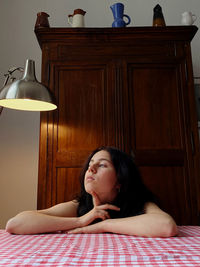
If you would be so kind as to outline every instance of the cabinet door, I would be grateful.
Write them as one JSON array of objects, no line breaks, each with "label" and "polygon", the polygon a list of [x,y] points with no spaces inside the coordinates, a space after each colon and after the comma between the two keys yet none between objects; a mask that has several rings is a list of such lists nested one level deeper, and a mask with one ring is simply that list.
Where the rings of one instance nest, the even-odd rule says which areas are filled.
[{"label": "cabinet door", "polygon": [[[81,167],[91,151],[100,146],[105,145],[116,146],[116,138],[115,131],[117,123],[116,114],[116,98],[115,89],[111,82],[112,70],[109,62],[102,61],[98,60],[98,63],[81,61],[55,62],[50,64],[50,87],[55,88],[56,96],[58,103],[58,110],[54,113],[55,117],[48,123],[47,154],[48,154],[46,168],[46,183],[48,188],[46,191],[46,197],[42,196],[42,191],[39,199],[49,199],[48,203],[39,205],[48,206],[61,202],[73,199],[79,191],[79,173]],[[39,179],[44,179],[41,174]]]},{"label": "cabinet door", "polygon": [[185,141],[187,137],[186,118],[184,103],[183,99],[186,97],[184,84],[179,81],[183,80],[180,65],[171,64],[144,64],[140,67],[133,64],[129,64],[128,69],[129,90],[131,105],[131,121],[130,125],[131,129],[131,146],[143,175],[144,181],[147,185],[159,198],[161,202],[161,207],[175,217],[176,222],[186,224],[191,221],[192,213],[192,206],[190,193],[189,164],[190,157],[188,157],[187,148]]}]

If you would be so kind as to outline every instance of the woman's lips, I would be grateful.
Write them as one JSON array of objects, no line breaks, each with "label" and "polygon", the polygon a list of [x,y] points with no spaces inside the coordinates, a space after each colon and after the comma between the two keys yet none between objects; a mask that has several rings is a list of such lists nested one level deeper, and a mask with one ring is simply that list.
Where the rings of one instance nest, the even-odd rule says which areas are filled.
[{"label": "woman's lips", "polygon": [[91,181],[96,180],[92,177],[90,176],[86,178],[86,181]]}]

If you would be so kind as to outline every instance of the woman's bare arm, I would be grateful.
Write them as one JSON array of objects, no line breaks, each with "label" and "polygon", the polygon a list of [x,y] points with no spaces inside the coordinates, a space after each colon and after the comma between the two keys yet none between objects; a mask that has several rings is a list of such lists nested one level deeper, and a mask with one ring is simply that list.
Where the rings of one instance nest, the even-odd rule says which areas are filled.
[{"label": "woman's bare arm", "polygon": [[153,203],[148,203],[146,206],[146,212],[145,214],[126,218],[110,220],[105,221],[105,230],[121,234],[123,234],[134,235],[146,237],[166,237],[175,236],[177,233],[177,228],[176,224],[170,215],[162,211],[158,206]]},{"label": "woman's bare arm", "polygon": [[48,209],[41,210],[37,211],[25,211],[20,213],[8,221],[6,227],[6,231],[10,233],[19,234],[34,234],[50,232],[63,231],[67,231],[74,228],[83,227],[88,225],[96,219],[99,218],[103,220],[109,218],[107,210],[111,209],[113,210],[117,210],[119,209],[115,206],[108,204],[103,205],[95,206],[92,210],[80,217],[77,217],[77,213],[78,203],[77,201],[69,201],[71,202],[62,203],[54,206]]},{"label": "woman's bare arm", "polygon": [[81,226],[79,218],[77,218],[77,212],[78,202],[74,201],[69,201],[71,202],[62,203],[54,206],[48,209],[41,210],[37,211],[25,211],[20,213],[8,221],[6,227],[6,231],[10,233],[19,234],[32,234],[48,232],[52,232],[72,229],[76,226],[79,227]]},{"label": "woman's bare arm", "polygon": [[98,223],[80,228],[69,231],[69,233],[92,233],[109,232],[121,234],[133,235],[147,237],[166,237],[175,236],[177,233],[177,227],[174,221],[171,216],[161,210],[158,206],[153,203],[147,203],[145,209],[145,214],[131,217],[115,219],[108,219]]}]

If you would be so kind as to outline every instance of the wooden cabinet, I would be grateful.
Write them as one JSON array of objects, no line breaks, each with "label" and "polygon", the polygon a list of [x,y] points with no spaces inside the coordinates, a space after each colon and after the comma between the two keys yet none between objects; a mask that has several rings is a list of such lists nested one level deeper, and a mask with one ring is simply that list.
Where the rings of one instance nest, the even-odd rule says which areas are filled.
[{"label": "wooden cabinet", "polygon": [[41,113],[40,151],[39,164],[38,199],[38,208],[45,208],[60,202],[70,200],[79,190],[78,174],[82,165],[90,152],[97,147],[103,145],[115,146],[135,156],[145,182],[148,186],[160,199],[160,206],[174,217],[178,224],[199,224],[200,202],[200,161],[199,144],[195,106],[192,65],[190,43],[197,30],[197,26],[170,26],[168,27],[102,28],[46,28],[36,29],[35,32],[42,50],[42,80],[56,95],[58,110],[47,113]]}]

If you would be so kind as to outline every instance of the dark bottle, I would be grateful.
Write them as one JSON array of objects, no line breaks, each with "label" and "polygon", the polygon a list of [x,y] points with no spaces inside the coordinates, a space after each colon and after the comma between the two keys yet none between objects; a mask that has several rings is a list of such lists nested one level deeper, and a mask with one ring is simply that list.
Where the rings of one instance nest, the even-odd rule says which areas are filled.
[{"label": "dark bottle", "polygon": [[163,15],[161,6],[158,4],[154,7],[153,12],[154,10],[153,19],[153,26],[166,26],[164,17]]}]

